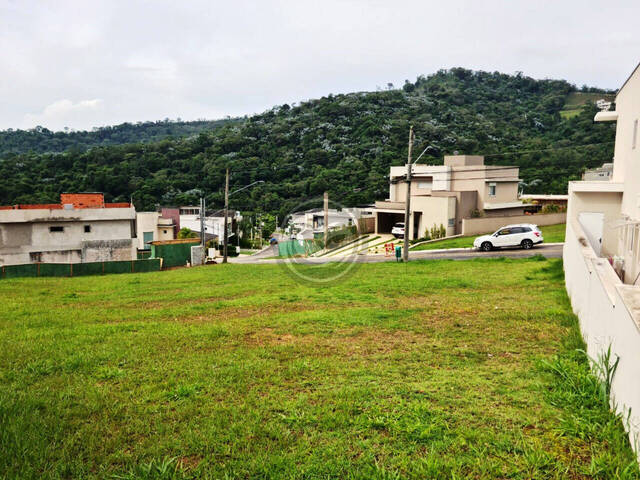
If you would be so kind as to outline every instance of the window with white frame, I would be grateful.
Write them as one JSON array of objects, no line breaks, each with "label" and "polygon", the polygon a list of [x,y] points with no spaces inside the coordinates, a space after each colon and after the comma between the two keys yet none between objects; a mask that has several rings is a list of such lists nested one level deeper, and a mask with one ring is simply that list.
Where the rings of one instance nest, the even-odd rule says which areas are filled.
[{"label": "window with white frame", "polygon": [[489,196],[495,196],[496,194],[496,183],[489,183],[488,188],[489,189],[488,192]]}]

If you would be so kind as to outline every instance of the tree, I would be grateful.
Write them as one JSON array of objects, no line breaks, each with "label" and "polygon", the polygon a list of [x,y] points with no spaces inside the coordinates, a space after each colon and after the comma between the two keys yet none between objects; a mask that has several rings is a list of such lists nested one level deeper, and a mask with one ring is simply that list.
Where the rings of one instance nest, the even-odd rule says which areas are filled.
[{"label": "tree", "polygon": [[199,238],[199,234],[186,227],[184,227],[179,230],[177,237],[178,239],[182,239]]}]

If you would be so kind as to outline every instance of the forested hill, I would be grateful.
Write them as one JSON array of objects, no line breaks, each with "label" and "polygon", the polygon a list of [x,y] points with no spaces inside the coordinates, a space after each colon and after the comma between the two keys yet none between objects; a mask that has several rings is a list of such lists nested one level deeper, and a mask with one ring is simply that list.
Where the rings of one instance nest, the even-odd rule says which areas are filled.
[{"label": "forested hill", "polygon": [[96,128],[91,131],[81,131],[55,132],[42,127],[38,127],[28,130],[12,129],[0,131],[0,157],[5,156],[10,153],[57,153],[69,150],[82,151],[95,146],[102,146],[135,143],[148,143],[171,137],[175,138],[195,135],[205,131],[209,131],[230,122],[237,122],[241,120],[228,118],[230,119],[193,121],[188,122],[167,120],[153,122],[125,123],[119,125]]},{"label": "forested hill", "polygon": [[[587,105],[579,115],[563,120],[559,114],[567,95],[576,88],[565,81],[532,79],[524,76],[471,71],[457,68],[405,83],[403,88],[329,96],[295,105],[282,105],[241,122],[231,123],[193,137],[94,148],[57,154],[26,153],[5,155],[0,162],[0,204],[57,201],[59,193],[65,191],[103,191],[109,201],[123,201],[133,198],[138,210],[152,209],[155,204],[193,204],[202,191],[212,207],[221,206],[225,167],[231,170],[232,190],[260,179],[266,182],[232,196],[232,207],[248,211],[262,211],[281,215],[294,209],[306,199],[318,197],[327,189],[332,198],[350,206],[385,198],[388,193],[388,166],[406,163],[409,125],[415,125],[415,154],[430,146],[421,163],[442,164],[442,155],[454,153],[485,154],[487,163],[520,165],[523,180],[537,185],[526,187],[527,192],[561,193],[566,191],[567,181],[578,178],[583,170],[611,160],[615,128],[613,124],[593,124],[595,106]],[[586,143],[593,146],[573,148]]]}]

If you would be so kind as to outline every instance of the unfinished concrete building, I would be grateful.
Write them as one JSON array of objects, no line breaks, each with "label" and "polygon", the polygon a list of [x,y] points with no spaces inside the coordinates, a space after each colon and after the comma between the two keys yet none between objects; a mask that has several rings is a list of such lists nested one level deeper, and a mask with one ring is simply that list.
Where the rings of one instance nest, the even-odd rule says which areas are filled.
[{"label": "unfinished concrete building", "polygon": [[34,263],[74,263],[121,260],[132,260],[136,258],[136,214],[134,206],[128,203],[105,203],[103,193],[83,193],[81,194],[61,194],[61,204],[17,205],[0,207],[0,265],[16,265]]}]

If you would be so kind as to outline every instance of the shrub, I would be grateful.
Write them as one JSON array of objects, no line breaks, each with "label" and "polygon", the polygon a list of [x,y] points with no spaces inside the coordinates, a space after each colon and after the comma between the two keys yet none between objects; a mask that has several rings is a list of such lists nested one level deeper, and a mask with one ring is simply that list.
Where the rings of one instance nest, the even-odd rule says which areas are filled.
[{"label": "shrub", "polygon": [[566,211],[566,207],[555,204],[548,204],[544,206],[543,206],[541,210],[541,213],[545,214],[554,213],[559,213],[564,212]]},{"label": "shrub", "polygon": [[179,239],[198,238],[199,236],[197,233],[186,227],[182,227],[178,233],[177,238]]}]

